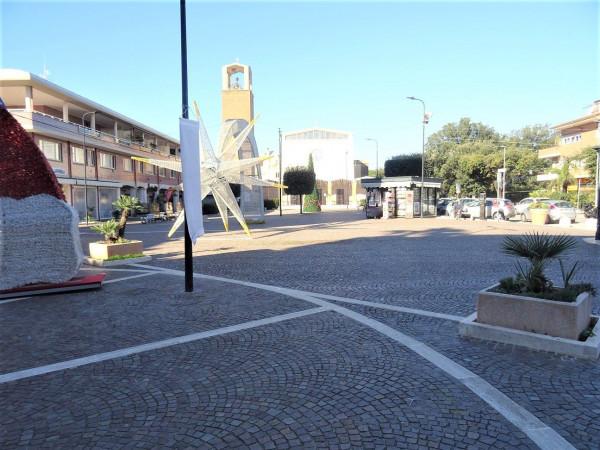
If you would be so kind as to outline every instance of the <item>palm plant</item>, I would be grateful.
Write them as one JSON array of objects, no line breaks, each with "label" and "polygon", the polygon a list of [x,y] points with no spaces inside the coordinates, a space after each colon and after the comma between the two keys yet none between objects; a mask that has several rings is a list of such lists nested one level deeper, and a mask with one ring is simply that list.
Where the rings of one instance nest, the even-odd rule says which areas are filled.
[{"label": "palm plant", "polygon": [[118,224],[113,218],[108,221],[100,223],[91,227],[92,230],[99,233],[103,235],[106,242],[112,243],[117,242],[119,238],[118,231]]},{"label": "palm plant", "polygon": [[123,239],[124,237],[127,221],[129,214],[133,211],[138,211],[143,209],[143,207],[137,198],[125,195],[121,195],[119,199],[113,202],[113,206],[121,213],[118,225],[118,237]]},{"label": "palm plant", "polygon": [[547,264],[550,260],[568,252],[576,246],[577,242],[573,237],[564,235],[555,236],[544,233],[532,232],[519,237],[509,236],[505,237],[502,247],[503,253],[509,255],[528,259],[530,264],[529,267],[524,266],[517,262],[518,278],[525,286],[528,291],[537,293],[545,291],[552,286],[550,281],[544,273]]}]

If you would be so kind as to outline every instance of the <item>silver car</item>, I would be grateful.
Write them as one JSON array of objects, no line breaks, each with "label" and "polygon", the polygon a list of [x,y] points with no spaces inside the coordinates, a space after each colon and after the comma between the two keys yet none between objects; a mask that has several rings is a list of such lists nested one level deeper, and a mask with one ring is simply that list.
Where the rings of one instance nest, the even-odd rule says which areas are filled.
[{"label": "silver car", "polygon": [[561,218],[567,217],[573,224],[576,218],[576,209],[570,202],[562,200],[547,200],[543,202],[549,204],[549,208],[548,212],[551,222],[559,222]]},{"label": "silver car", "polygon": [[528,197],[520,201],[515,207],[516,211],[516,215],[519,216],[522,221],[531,221],[531,215],[529,209],[532,203],[547,201],[551,199],[545,198]]},{"label": "silver car", "polygon": [[[490,198],[486,198],[485,203],[485,212],[486,218],[501,219],[507,220],[515,215],[515,210],[511,201],[507,199]],[[480,200],[474,200],[467,204],[469,218],[480,218]]]}]

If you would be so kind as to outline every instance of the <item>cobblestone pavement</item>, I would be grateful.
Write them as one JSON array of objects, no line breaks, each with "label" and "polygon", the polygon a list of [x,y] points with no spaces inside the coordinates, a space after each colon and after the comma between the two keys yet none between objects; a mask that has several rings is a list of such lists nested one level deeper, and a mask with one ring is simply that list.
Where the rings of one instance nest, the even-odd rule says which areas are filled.
[{"label": "cobblestone pavement", "polygon": [[[537,448],[514,420],[443,369],[366,322],[358,322],[337,312],[315,310],[309,296],[196,278],[196,292],[183,293],[183,277],[130,266],[123,270],[108,271],[108,283],[99,291],[33,298],[0,305],[0,448]],[[254,239],[247,239],[238,231],[223,233],[217,220],[207,220],[207,234],[195,246],[195,272],[201,273],[462,316],[473,312],[473,293],[512,272],[512,261],[497,252],[503,235],[534,229],[524,224],[456,222],[443,219],[368,221],[352,211],[300,216],[269,217],[266,225],[254,227]],[[600,363],[459,338],[455,321],[330,301],[405,333],[482,378],[575,446],[584,449],[599,448]],[[142,238],[156,268],[182,269],[181,238],[169,241],[165,237],[169,224],[129,225],[130,238]],[[581,276],[599,285],[597,262],[600,247],[581,244],[574,257],[583,262]],[[551,227],[551,231],[589,237],[592,232]],[[94,237],[82,228],[82,237],[85,244]],[[105,353],[129,349],[128,354]],[[171,342],[176,336],[190,339]]]},{"label": "cobblestone pavement", "polygon": [[[555,226],[541,228],[518,222],[480,222],[428,219],[365,220],[359,212],[338,212],[313,215],[268,216],[267,224],[253,228],[254,239],[246,239],[241,232],[224,233],[218,220],[207,221],[208,234],[195,247],[195,272],[283,286],[322,293],[467,316],[474,310],[474,293],[493,284],[500,278],[514,274],[514,259],[501,254],[500,247],[504,235],[539,230],[554,233],[567,233],[578,237],[592,236],[594,232]],[[170,225],[158,224],[136,227],[142,234],[135,236],[145,240],[156,254],[153,264],[170,268],[183,269],[181,257],[182,241],[165,242],[164,233]],[[573,257],[581,262],[579,277],[600,286],[600,273],[597,262],[600,256],[600,247],[581,242]],[[560,272],[556,264],[548,271],[556,282],[560,282]],[[600,302],[597,298],[594,311],[600,312]]]},{"label": "cobblestone pavement", "polygon": [[333,313],[324,313],[316,316],[177,347],[0,386],[0,400],[4,413],[0,421],[4,431],[0,438],[8,446],[71,448],[88,445],[103,448],[175,446],[230,448],[347,447],[362,448],[389,447],[458,448],[476,444],[478,448],[535,448],[525,436],[473,395],[407,350],[371,331]]},{"label": "cobblestone pavement", "polygon": [[413,336],[482,377],[558,431],[569,441],[581,449],[598,449],[600,434],[600,364],[596,361],[590,361],[535,351],[514,346],[463,338],[458,335],[456,324],[444,320],[381,310],[374,308],[343,304],[347,308],[355,310]]}]

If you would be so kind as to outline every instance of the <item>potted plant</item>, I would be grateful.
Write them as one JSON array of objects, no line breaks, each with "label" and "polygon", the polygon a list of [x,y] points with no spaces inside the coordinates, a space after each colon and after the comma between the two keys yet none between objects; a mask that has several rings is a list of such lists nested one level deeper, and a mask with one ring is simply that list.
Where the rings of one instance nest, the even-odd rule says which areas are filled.
[{"label": "potted plant", "polygon": [[530,205],[529,209],[531,217],[532,224],[537,225],[546,225],[549,221],[549,204],[542,202],[535,202]]},{"label": "potted plant", "polygon": [[137,198],[123,195],[112,204],[116,209],[120,211],[119,223],[112,219],[94,226],[90,229],[104,235],[104,241],[89,243],[89,251],[91,259],[103,261],[107,260],[136,258],[143,257],[143,242],[138,240],[129,240],[125,239],[125,233],[128,217],[131,212],[141,210],[142,206]]},{"label": "potted plant", "polygon": [[[592,298],[596,289],[589,283],[572,283],[573,277],[579,267],[576,261],[569,269],[558,256],[566,254],[576,246],[576,240],[572,237],[563,235],[555,236],[539,233],[533,233],[518,237],[508,236],[503,243],[503,250],[505,254],[525,259],[528,263],[516,262],[517,276],[502,279],[499,283],[479,293],[477,300],[477,322],[508,328],[576,340],[591,324]],[[552,260],[557,260],[562,274],[562,287],[555,286],[544,272]]]}]

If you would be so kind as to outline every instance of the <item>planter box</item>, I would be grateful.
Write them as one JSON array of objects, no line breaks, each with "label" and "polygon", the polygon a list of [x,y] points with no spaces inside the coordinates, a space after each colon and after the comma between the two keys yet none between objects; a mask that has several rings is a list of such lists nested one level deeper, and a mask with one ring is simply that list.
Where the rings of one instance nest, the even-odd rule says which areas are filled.
[{"label": "planter box", "polygon": [[143,241],[130,241],[126,243],[116,243],[112,244],[101,242],[93,242],[89,244],[90,257],[99,260],[105,260],[115,256],[121,256],[131,254],[143,253]]},{"label": "planter box", "polygon": [[488,291],[499,285],[495,285],[478,293],[477,304],[477,323],[492,325],[557,337],[577,340],[582,331],[589,326],[592,308],[592,297],[587,293],[583,293],[578,296],[575,302],[561,302]]},{"label": "planter box", "polygon": [[549,221],[548,209],[530,209],[530,212],[532,224],[537,225],[544,225],[548,223]]}]

